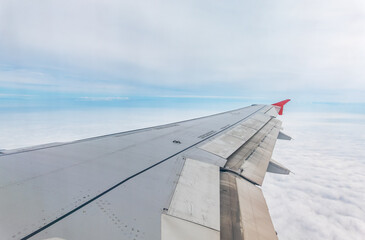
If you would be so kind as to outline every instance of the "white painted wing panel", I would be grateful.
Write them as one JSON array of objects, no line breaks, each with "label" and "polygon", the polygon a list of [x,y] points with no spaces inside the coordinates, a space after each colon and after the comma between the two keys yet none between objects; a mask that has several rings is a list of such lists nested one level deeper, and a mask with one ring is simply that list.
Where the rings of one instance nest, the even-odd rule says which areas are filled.
[{"label": "white painted wing panel", "polygon": [[272,117],[263,113],[258,113],[254,115],[253,114],[252,119],[254,119],[258,121],[265,122],[265,123],[269,121],[271,118]]},{"label": "white painted wing panel", "polygon": [[244,144],[258,131],[271,119],[271,117],[262,113],[257,113],[250,117],[246,119],[223,135],[221,135],[201,146],[199,148],[226,159],[232,155],[236,151]]},{"label": "white painted wing panel", "polygon": [[278,116],[278,112],[274,106],[266,112],[266,114],[271,116],[276,117]]},{"label": "white painted wing panel", "polygon": [[242,146],[245,141],[239,138],[232,136],[228,134],[223,134],[212,141],[208,142],[199,148],[205,150],[219,156],[223,158],[227,158],[241,146]]},{"label": "white painted wing panel", "polygon": [[244,239],[271,240],[276,240],[278,239],[273,225],[271,219],[266,202],[262,193],[261,189],[250,183],[242,179],[236,178],[237,189],[239,202],[239,206],[241,215],[241,224],[243,231]]},{"label": "white painted wing panel", "polygon": [[161,220],[161,240],[220,240],[220,232],[188,221],[171,216],[162,213]]},{"label": "white painted wing panel", "polygon": [[272,118],[268,115],[266,115],[262,113],[258,113],[256,114],[242,122],[241,125],[243,125],[247,127],[251,128],[255,130],[259,130]]},{"label": "white painted wing panel", "polygon": [[242,172],[241,171],[241,175],[260,185],[262,185],[268,166],[276,142],[277,136],[279,131],[278,126],[280,126],[279,122],[277,120],[273,120],[272,124],[279,124],[274,126],[271,130],[262,140],[257,147],[249,156],[243,163],[240,168]]},{"label": "white painted wing panel", "polygon": [[245,142],[250,138],[256,133],[256,130],[253,129],[246,126],[242,124],[241,124],[236,127],[235,127],[231,130],[226,133],[228,134],[241,139]]},{"label": "white painted wing panel", "polygon": [[173,216],[205,226],[219,231],[220,227],[220,197],[219,188],[220,184],[219,177],[219,167],[217,166],[190,159],[186,159],[184,166],[169,207],[168,214]]}]

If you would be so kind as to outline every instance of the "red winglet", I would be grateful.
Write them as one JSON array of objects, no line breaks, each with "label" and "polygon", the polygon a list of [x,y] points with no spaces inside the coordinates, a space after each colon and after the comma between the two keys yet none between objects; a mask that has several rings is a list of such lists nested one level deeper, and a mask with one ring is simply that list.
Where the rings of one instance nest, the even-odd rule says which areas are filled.
[{"label": "red winglet", "polygon": [[283,109],[284,105],[290,101],[290,99],[286,99],[286,100],[272,104],[272,105],[280,107],[280,109],[278,113],[280,115],[284,114],[283,113]]}]

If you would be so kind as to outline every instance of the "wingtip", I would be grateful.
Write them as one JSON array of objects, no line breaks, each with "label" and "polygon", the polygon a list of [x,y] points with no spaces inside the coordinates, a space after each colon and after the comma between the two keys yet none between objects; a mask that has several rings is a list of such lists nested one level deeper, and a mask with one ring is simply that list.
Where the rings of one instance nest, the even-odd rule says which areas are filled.
[{"label": "wingtip", "polygon": [[291,101],[291,99],[287,99],[273,104],[271,105],[279,106],[283,106],[290,101]]},{"label": "wingtip", "polygon": [[279,107],[278,112],[279,115],[282,115],[283,113],[283,109],[285,104],[287,104],[290,100],[291,102],[291,99],[287,99],[273,104],[271,105],[275,106]]}]

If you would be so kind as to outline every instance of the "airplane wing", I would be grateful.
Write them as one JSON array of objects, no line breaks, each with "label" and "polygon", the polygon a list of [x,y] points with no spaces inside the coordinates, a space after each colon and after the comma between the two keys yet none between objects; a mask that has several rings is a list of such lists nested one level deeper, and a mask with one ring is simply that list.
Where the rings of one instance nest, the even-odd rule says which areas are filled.
[{"label": "airplane wing", "polygon": [[282,112],[284,103],[280,103],[271,105],[255,105],[210,116],[154,127],[119,133],[71,142],[47,145],[14,151],[3,151],[0,155],[0,239],[133,239],[161,239],[166,240],[197,239],[278,239],[276,235],[261,188],[266,172],[288,173],[284,167],[270,158],[281,128],[281,122],[275,117]]}]

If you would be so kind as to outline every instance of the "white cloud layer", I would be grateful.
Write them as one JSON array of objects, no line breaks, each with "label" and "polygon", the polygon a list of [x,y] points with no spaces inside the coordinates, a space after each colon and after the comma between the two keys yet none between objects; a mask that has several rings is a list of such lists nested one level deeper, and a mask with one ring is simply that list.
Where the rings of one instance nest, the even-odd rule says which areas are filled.
[{"label": "white cloud layer", "polygon": [[288,114],[283,117],[285,132],[292,136],[295,140],[290,142],[284,141],[278,141],[275,149],[273,158],[282,163],[293,171],[295,175],[286,176],[267,174],[263,187],[274,225],[281,240],[292,239],[355,239],[360,240],[365,238],[365,153],[364,147],[365,137],[365,115],[330,113],[325,114],[311,113],[305,114]]}]

